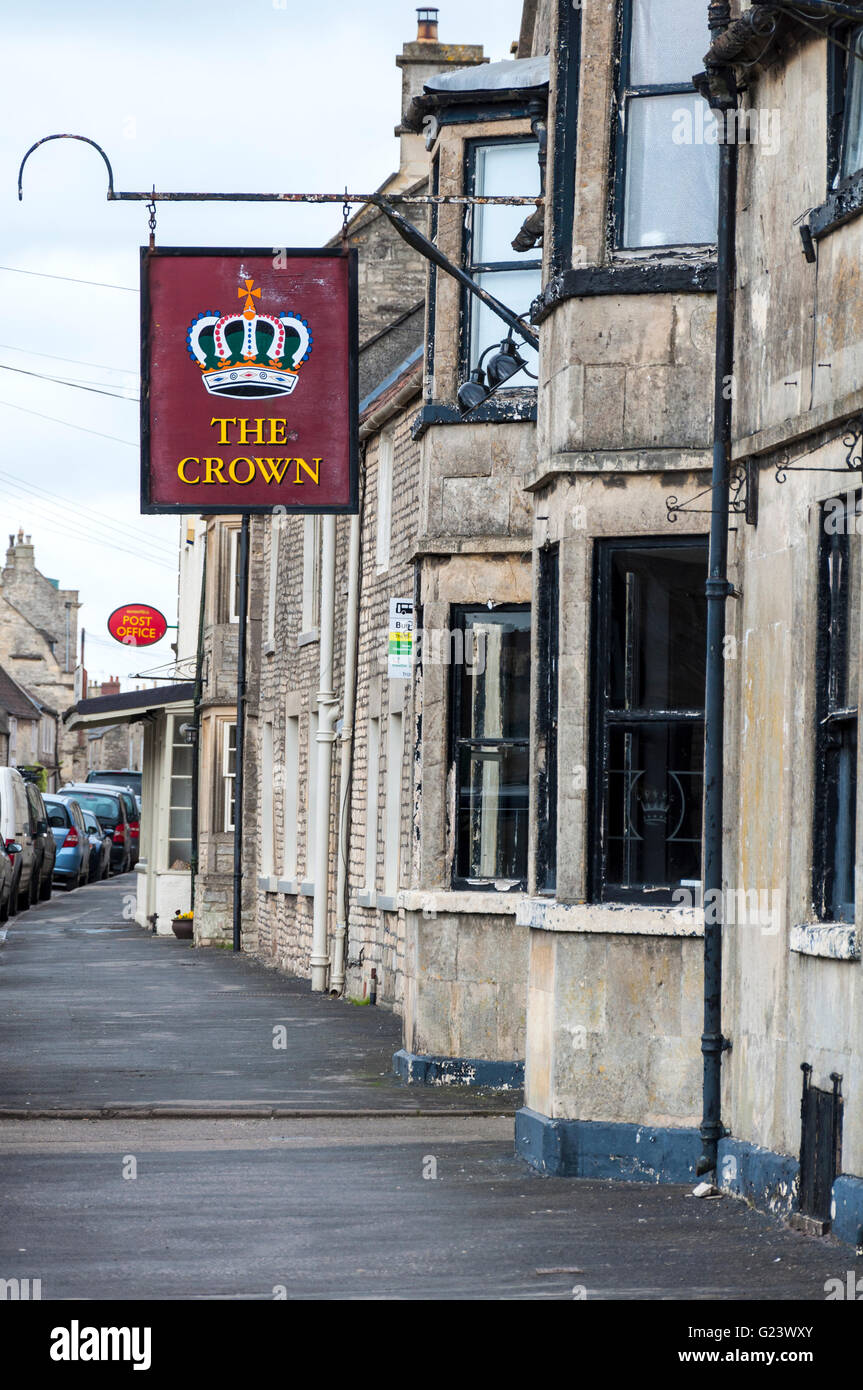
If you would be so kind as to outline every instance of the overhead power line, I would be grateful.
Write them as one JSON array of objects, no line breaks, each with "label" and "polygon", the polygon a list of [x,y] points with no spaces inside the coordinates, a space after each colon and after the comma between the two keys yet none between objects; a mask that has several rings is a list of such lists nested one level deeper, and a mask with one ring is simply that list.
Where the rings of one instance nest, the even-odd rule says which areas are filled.
[{"label": "overhead power line", "polygon": [[138,450],[139,445],[121,438],[85,427],[47,415],[42,412],[36,411],[19,406],[12,403],[0,400],[0,406],[4,406],[63,426],[123,444]]},{"label": "overhead power line", "polygon": [[0,369],[36,378],[56,384],[72,387],[122,400],[136,402],[139,397],[126,395],[84,383],[61,379],[41,373],[33,372],[0,363]]},{"label": "overhead power line", "polygon": [[0,344],[0,349],[22,353],[25,355],[71,363],[88,367],[130,375],[137,375],[136,370],[121,368],[112,365],[95,363],[79,359],[74,359],[23,348],[17,345]]},{"label": "overhead power line", "polygon": [[[139,563],[161,568],[176,575],[176,567],[161,559],[155,558],[152,554],[140,553],[100,538],[87,532],[78,530],[51,517],[42,515],[38,517],[40,526],[68,539],[83,540],[100,548],[129,556]],[[24,504],[37,508],[39,504],[24,499]]]},{"label": "overhead power line", "polygon": [[139,293],[137,288],[116,285],[104,282],[99,282],[43,272],[38,272],[17,267],[0,266],[0,271],[15,273],[90,286],[101,287],[128,292]]},{"label": "overhead power line", "polygon": [[[91,527],[106,529],[112,534],[116,533],[119,522],[109,514],[85,507],[66,496],[41,488],[37,485],[0,469],[0,477],[7,485],[33,494],[37,499],[59,511],[64,518],[82,522]],[[166,542],[156,538],[148,539],[143,548],[148,555],[154,548],[172,560],[176,561],[178,550]]]}]

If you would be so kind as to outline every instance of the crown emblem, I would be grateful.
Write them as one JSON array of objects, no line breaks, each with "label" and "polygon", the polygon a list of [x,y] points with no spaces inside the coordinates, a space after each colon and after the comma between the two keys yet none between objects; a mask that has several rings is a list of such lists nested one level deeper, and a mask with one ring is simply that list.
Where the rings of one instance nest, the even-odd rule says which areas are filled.
[{"label": "crown emblem", "polygon": [[313,341],[306,320],[295,314],[270,315],[260,312],[255,300],[260,301],[262,290],[255,287],[253,279],[245,278],[237,293],[244,306],[228,313],[213,311],[200,314],[187,329],[187,346],[190,357],[199,367],[206,390],[212,394],[241,398],[289,395],[297,384],[299,370],[310,355]]}]

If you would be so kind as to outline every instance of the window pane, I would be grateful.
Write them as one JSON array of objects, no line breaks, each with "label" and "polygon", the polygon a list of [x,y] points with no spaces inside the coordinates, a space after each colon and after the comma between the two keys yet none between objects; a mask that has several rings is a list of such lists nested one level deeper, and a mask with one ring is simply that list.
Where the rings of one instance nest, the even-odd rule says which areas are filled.
[{"label": "window pane", "polygon": [[841,732],[837,739],[838,746],[829,755],[828,764],[835,779],[835,809],[830,818],[836,833],[833,848],[833,863],[832,920],[853,923],[855,912],[855,850],[857,735],[856,721]]},{"label": "window pane", "polygon": [[172,807],[191,807],[192,801],[192,777],[172,777],[171,782],[170,794]]},{"label": "window pane", "polygon": [[[515,312],[526,318],[531,304],[541,291],[541,269],[536,270],[484,273],[475,277],[478,284]],[[471,296],[470,312],[471,330],[470,367],[476,366],[483,351],[501,342],[509,332],[508,326],[479,300]],[[536,374],[538,358],[537,351],[514,334],[514,341],[520,356],[526,363],[529,370]],[[502,389],[521,387],[536,387],[536,381],[521,370],[510,378]],[[493,353],[489,353],[483,366],[487,366]]]},{"label": "window pane", "polygon": [[[699,138],[703,134],[702,115],[709,125],[709,117],[702,98],[694,93],[629,99],[626,108],[626,168],[624,245],[631,248],[670,245],[713,244],[717,236],[717,146]],[[678,135],[690,133],[689,143],[676,143],[674,134]]]},{"label": "window pane", "polygon": [[610,709],[701,710],[704,704],[706,648],[706,556],[703,546],[660,551],[655,548],[616,550],[611,561],[611,596],[609,705]]},{"label": "window pane", "polygon": [[854,55],[848,55],[849,72],[841,175],[846,177],[863,168],[863,60],[863,29],[858,29],[850,46]]},{"label": "window pane", "polygon": [[700,723],[677,724],[670,722],[630,728],[617,726],[610,729],[607,802],[606,887],[616,885],[626,889],[678,886],[682,879],[701,879],[701,828],[703,781],[703,729]]},{"label": "window pane", "polygon": [[169,834],[172,839],[191,839],[191,810],[177,809],[171,809],[169,817]]},{"label": "window pane", "polygon": [[470,749],[461,747],[458,761],[458,841],[457,874],[464,879],[499,879],[521,881],[526,875],[527,864],[529,755],[526,747]]},{"label": "window pane", "polygon": [[530,705],[530,612],[508,612],[502,613],[470,614],[465,617],[464,664],[459,668],[461,687],[459,737],[475,739],[501,738],[516,739],[529,737]]},{"label": "window pane", "polygon": [[[540,196],[538,152],[536,141],[520,141],[512,143],[481,146],[475,151],[475,190],[477,196]],[[532,209],[528,206],[477,206],[473,209],[474,229],[472,245],[473,264],[516,260],[519,255],[511,244]]]},{"label": "window pane", "polygon": [[852,508],[849,515],[849,528],[847,564],[847,614],[845,648],[845,691],[844,702],[847,707],[857,707],[859,700],[858,690],[859,684],[861,584],[861,537],[856,530],[859,519],[859,502],[856,509]]},{"label": "window pane", "polygon": [[703,57],[710,44],[710,35],[707,24],[707,8],[696,0],[633,0],[630,85],[689,83],[693,75],[704,68]]},{"label": "window pane", "polygon": [[172,776],[191,776],[193,768],[193,750],[191,745],[183,743],[173,745],[172,754]]}]

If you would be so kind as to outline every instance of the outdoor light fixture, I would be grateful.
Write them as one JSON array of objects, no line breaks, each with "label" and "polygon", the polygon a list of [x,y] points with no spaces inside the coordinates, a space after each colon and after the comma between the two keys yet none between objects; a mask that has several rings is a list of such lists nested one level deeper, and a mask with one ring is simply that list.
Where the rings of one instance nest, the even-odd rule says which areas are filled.
[{"label": "outdoor light fixture", "polygon": [[487,368],[487,375],[490,387],[494,389],[502,384],[526,365],[526,360],[519,355],[511,333],[499,345],[498,350],[491,359]]},{"label": "outdoor light fixture", "polygon": [[[525,370],[529,376],[536,377],[528,370],[526,359],[521,356],[510,331],[505,339],[486,348],[482,353],[476,366],[472,369],[469,378],[458,388],[457,399],[464,415],[483,403],[500,387],[521,370]],[[485,369],[483,364],[490,353],[494,353]]]},{"label": "outdoor light fixture", "polygon": [[471,409],[483,402],[488,394],[485,375],[482,367],[478,366],[471,371],[469,379],[460,386],[457,393],[458,402],[464,411]]}]

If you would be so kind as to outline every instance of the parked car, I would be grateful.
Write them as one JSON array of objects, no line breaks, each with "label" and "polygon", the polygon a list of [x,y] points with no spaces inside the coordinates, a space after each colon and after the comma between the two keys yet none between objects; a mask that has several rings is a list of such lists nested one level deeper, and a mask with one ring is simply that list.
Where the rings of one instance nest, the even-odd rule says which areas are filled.
[{"label": "parked car", "polygon": [[56,844],[56,857],[53,877],[69,891],[88,881],[91,848],[81,808],[75,800],[57,795],[46,795],[44,799],[48,819]]},{"label": "parked car", "polygon": [[109,785],[99,782],[99,788],[120,795],[123,800],[129,830],[131,855],[130,868],[134,868],[138,861],[140,848],[140,810],[137,798],[131,789],[122,785]]},{"label": "parked car", "polygon": [[15,768],[0,767],[0,838],[13,863],[12,911],[25,910],[38,896],[38,874],[34,873],[36,849],[30,827],[30,804],[27,797],[24,780]]},{"label": "parked car", "polygon": [[35,902],[36,898],[46,902],[51,897],[53,874],[56,855],[56,841],[48,822],[46,809],[40,789],[32,781],[26,781],[25,788],[30,814],[30,829],[34,844],[34,863],[35,887],[31,893],[31,901]]},{"label": "parked car", "polygon": [[3,843],[0,839],[0,922],[6,922],[13,907],[13,888],[14,870],[12,858]]},{"label": "parked car", "polygon": [[140,805],[142,793],[142,772],[125,769],[112,770],[108,769],[89,770],[85,781],[89,783],[98,783],[113,786],[122,786],[130,788]]},{"label": "parked car", "polygon": [[90,810],[82,807],[82,814],[86,831],[91,845],[90,862],[88,882],[97,882],[107,878],[110,874],[112,838],[111,834],[103,829],[94,813]]},{"label": "parked car", "polygon": [[88,809],[94,813],[103,829],[109,832],[112,838],[111,866],[114,873],[126,873],[132,866],[132,837],[127,817],[126,800],[131,794],[124,788],[111,790],[85,783],[78,784],[72,783],[61,788],[58,794],[62,799],[71,798],[78,802],[81,808]]}]

